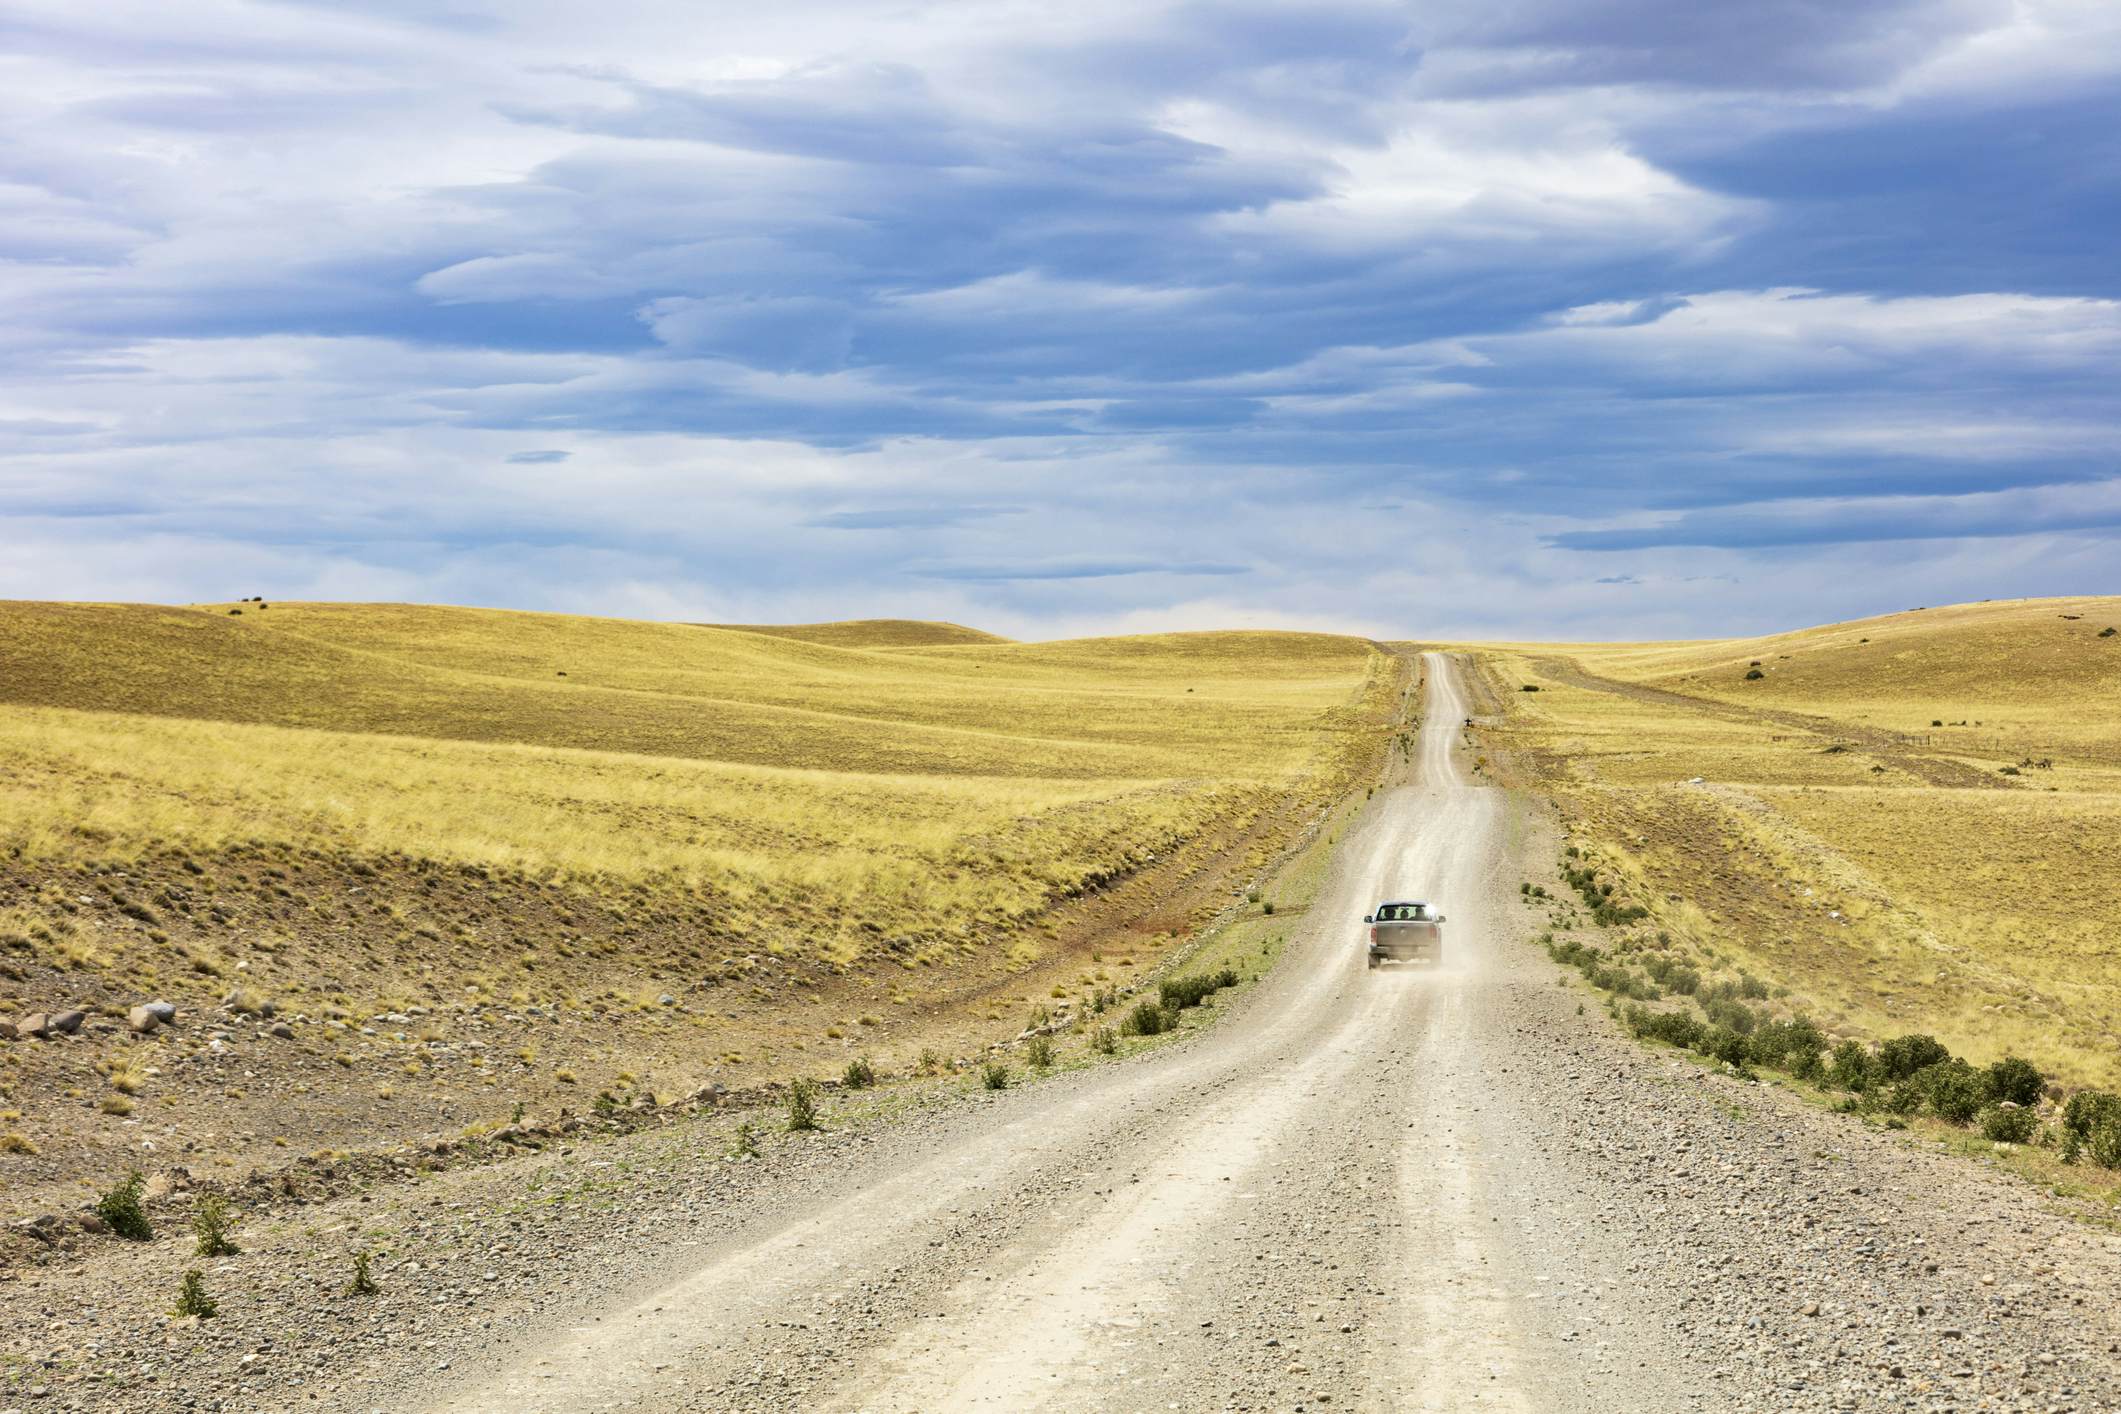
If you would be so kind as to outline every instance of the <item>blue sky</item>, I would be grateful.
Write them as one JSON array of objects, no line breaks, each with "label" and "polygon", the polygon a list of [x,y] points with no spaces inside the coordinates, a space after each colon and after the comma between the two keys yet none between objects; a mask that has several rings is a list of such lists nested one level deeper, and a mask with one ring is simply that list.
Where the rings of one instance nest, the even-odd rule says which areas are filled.
[{"label": "blue sky", "polygon": [[2121,9],[2108,1],[1504,0],[1420,4],[826,3],[58,3],[18,0],[0,91],[0,597],[395,598],[708,620],[942,616],[1022,635],[1228,625],[1300,625],[1397,635],[1674,636],[1760,630],[1964,599],[2121,588]]}]

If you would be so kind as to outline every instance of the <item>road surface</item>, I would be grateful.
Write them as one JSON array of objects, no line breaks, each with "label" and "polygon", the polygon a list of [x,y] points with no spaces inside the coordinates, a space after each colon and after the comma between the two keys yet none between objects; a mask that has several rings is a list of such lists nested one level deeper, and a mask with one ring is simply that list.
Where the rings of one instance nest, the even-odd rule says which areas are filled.
[{"label": "road surface", "polygon": [[[1381,792],[1349,835],[1274,973],[1198,1040],[1018,1089],[909,1130],[841,1150],[772,1201],[721,1213],[686,1252],[642,1252],[648,1284],[557,1260],[548,1280],[606,1283],[545,1324],[494,1332],[473,1358],[407,1378],[388,1407],[466,1414],[609,1410],[1003,1411],[1906,1408],[2112,1408],[2117,1386],[2113,1305],[2114,1245],[2039,1212],[2029,1190],[1936,1157],[1904,1152],[1864,1128],[1621,1040],[1523,939],[1537,921],[1516,895],[1537,807],[1470,778],[1458,755],[1464,696],[1453,662],[1432,654],[1414,783]],[[1448,915],[1444,966],[1365,969],[1359,916],[1383,897],[1428,897]],[[1998,1224],[1992,1241],[1954,1209],[1969,1203]]]}]

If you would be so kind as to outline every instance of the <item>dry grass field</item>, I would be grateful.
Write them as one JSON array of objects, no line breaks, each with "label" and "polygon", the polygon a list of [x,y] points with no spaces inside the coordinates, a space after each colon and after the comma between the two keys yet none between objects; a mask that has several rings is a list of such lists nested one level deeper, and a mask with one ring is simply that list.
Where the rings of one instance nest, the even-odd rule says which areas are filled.
[{"label": "dry grass field", "polygon": [[1645,645],[1504,645],[1483,650],[1508,711],[1494,742],[1557,795],[1576,835],[1651,913],[1650,926],[1793,989],[1793,1002],[1857,1034],[1934,1033],[1956,1052],[1986,1061],[2013,1051],[2074,1082],[2114,1085],[2121,1072],[2121,708],[2121,598],[1997,602],[1937,608],[1751,640]]},{"label": "dry grass field", "polygon": [[[201,606],[0,603],[0,1017],[73,1006],[92,1012],[84,1042],[0,1045],[0,1134],[24,1141],[0,1157],[0,1186],[59,1172],[58,1156],[131,1148],[168,1127],[158,1105],[213,1117],[186,1137],[225,1158],[230,1137],[310,1145],[489,1113],[504,1098],[749,1081],[857,1048],[886,1057],[953,1017],[1013,1035],[1031,1000],[1125,980],[1251,873],[1383,749],[1400,663],[1359,639],[1284,633],[1210,633],[1023,645],[947,625],[841,624],[779,629],[671,625],[435,607],[243,603]],[[226,1029],[127,1039],[118,1018],[153,995]],[[1114,899],[1153,880],[1149,930]],[[1090,948],[1117,927],[1135,930],[1102,967]],[[264,1001],[295,1035],[266,1039]],[[235,1046],[247,1084],[212,1063]]]}]

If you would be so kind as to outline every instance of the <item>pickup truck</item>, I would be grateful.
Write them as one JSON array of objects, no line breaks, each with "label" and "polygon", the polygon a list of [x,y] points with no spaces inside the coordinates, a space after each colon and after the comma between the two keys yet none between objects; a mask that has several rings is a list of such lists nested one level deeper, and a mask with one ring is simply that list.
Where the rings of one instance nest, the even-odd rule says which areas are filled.
[{"label": "pickup truck", "polygon": [[1369,969],[1377,969],[1385,961],[1426,960],[1437,965],[1442,962],[1443,946],[1441,924],[1445,921],[1443,914],[1432,912],[1425,901],[1389,901],[1378,904],[1363,920],[1368,926],[1367,961]]}]

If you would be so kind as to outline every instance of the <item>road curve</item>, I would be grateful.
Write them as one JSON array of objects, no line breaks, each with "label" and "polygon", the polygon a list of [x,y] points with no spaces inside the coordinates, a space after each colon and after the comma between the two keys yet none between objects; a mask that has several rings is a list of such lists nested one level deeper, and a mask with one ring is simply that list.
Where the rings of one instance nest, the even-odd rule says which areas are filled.
[{"label": "road curve", "polygon": [[[2116,1249],[2036,1210],[2029,1191],[1627,1042],[1600,1024],[1522,937],[1536,924],[1516,892],[1538,826],[1531,803],[1469,778],[1456,757],[1465,704],[1453,661],[1432,653],[1414,783],[1382,791],[1346,836],[1314,905],[1295,916],[1281,965],[1207,1033],[1140,1058],[1059,1076],[849,1147],[789,1191],[732,1214],[695,1253],[643,1256],[649,1294],[576,1302],[569,1322],[496,1335],[487,1356],[418,1383],[433,1414],[651,1410],[1011,1411],[1214,1410],[1621,1410],[1939,1408],[2115,1408],[2117,1319],[2099,1300],[2121,1288]],[[1365,905],[1385,896],[1426,896],[1448,914],[1444,965],[1368,972],[1358,942]],[[1966,1236],[1972,1209],[2009,1225],[2008,1242]],[[1993,1272],[2006,1248],[2040,1278]]]}]

